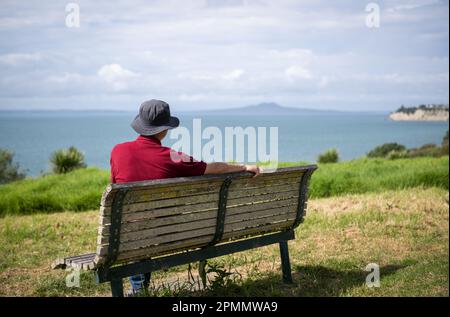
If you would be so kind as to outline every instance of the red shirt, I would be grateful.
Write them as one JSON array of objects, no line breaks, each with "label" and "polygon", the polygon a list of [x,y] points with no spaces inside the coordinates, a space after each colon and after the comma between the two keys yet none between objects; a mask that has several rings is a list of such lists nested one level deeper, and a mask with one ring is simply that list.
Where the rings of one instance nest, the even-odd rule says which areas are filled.
[{"label": "red shirt", "polygon": [[[162,146],[159,140],[151,136],[139,136],[135,141],[122,143],[115,146],[112,151],[110,160],[111,168],[111,175],[110,179],[111,183],[124,183],[138,181],[178,177],[203,175],[207,164],[202,161],[195,161],[192,157],[180,152],[176,152],[168,147]],[[179,156],[172,159],[174,154]],[[183,159],[175,159],[180,157]]]}]

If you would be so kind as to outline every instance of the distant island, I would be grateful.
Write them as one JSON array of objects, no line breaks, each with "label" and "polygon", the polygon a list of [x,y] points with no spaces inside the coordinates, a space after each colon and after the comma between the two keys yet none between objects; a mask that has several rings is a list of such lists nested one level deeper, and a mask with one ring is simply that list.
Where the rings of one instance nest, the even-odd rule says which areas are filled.
[{"label": "distant island", "polygon": [[[241,115],[268,115],[272,116],[281,115],[293,115],[316,114],[320,114],[325,111],[328,113],[342,113],[338,111],[328,110],[317,110],[306,108],[298,108],[288,107],[282,106],[274,102],[266,102],[268,103],[263,103],[241,107],[223,109],[211,110],[206,110],[201,112],[202,115]],[[200,111],[193,111],[189,113],[196,113]]]},{"label": "distant island", "polygon": [[426,105],[422,104],[422,105],[415,107],[408,107],[402,106],[396,111],[390,114],[389,117],[391,120],[398,121],[449,121],[449,105],[439,104],[430,104]]}]

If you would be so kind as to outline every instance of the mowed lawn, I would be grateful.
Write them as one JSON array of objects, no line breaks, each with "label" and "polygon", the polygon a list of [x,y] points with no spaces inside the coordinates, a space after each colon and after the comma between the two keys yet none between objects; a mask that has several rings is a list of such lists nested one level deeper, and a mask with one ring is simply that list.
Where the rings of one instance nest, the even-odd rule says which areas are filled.
[{"label": "mowed lawn", "polygon": [[[189,278],[187,265],[154,274],[150,295],[167,296],[183,295],[194,296],[448,296],[449,218],[449,200],[448,189],[433,187],[429,188],[416,187],[407,189],[315,199],[310,200],[305,221],[296,231],[297,239],[289,242],[294,281],[293,285],[286,285],[281,282],[279,251],[276,245],[265,247],[210,260],[211,264],[232,274],[222,279],[211,273],[210,279],[217,281],[205,290],[198,290],[197,283]],[[55,258],[95,251],[97,223],[97,211],[23,215],[13,215],[0,218],[0,296],[110,296],[109,284],[96,285],[91,273],[82,273],[80,288],[66,288],[65,279],[69,273],[62,270],[51,271],[50,264]],[[368,263],[375,263],[380,266],[381,284],[379,288],[368,288],[365,283],[367,273],[364,269]],[[197,270],[194,262],[192,271]]]}]

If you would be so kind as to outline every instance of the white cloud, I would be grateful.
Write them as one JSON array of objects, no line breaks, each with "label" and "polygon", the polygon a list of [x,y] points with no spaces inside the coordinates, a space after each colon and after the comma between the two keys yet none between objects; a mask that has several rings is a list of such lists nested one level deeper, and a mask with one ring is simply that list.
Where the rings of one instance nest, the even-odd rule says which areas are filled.
[{"label": "white cloud", "polygon": [[[7,1],[3,3],[0,24],[1,53],[0,58],[0,107],[4,106],[6,96],[9,105],[25,103],[23,98],[41,98],[38,104],[56,104],[55,98],[71,95],[72,109],[87,99],[97,108],[101,102],[106,107],[117,104],[137,104],[140,98],[158,98],[176,101],[182,107],[225,107],[272,100],[291,106],[323,107],[340,109],[353,107],[352,101],[363,107],[396,107],[400,99],[434,96],[444,102],[448,99],[448,45],[443,39],[448,37],[448,2],[428,0],[383,0],[382,27],[376,30],[365,27],[365,5],[346,1],[304,0],[213,1],[201,0],[155,0],[150,4],[143,0],[118,1],[114,6],[103,0],[93,2],[80,0],[81,17],[79,29],[70,29],[64,26],[64,7],[52,0],[39,5],[28,2]],[[362,104],[360,97],[355,96],[368,96]]]},{"label": "white cloud", "polygon": [[103,66],[99,69],[97,73],[100,78],[106,82],[111,85],[112,89],[116,91],[121,91],[126,90],[129,86],[129,81],[138,77],[139,75],[129,70],[124,68],[118,64],[108,64]]},{"label": "white cloud", "polygon": [[19,66],[27,63],[31,63],[36,62],[42,60],[42,58],[41,54],[37,53],[13,53],[9,54],[6,54],[0,55],[0,63],[5,64],[11,66]]},{"label": "white cloud", "polygon": [[414,1],[408,1],[404,3],[388,8],[386,11],[392,13],[398,11],[405,11],[412,10],[432,5],[440,4],[440,0],[416,0]]},{"label": "white cloud", "polygon": [[297,65],[287,68],[285,71],[286,76],[291,80],[302,79],[311,79],[312,77],[311,73],[308,70],[301,66]]},{"label": "white cloud", "polygon": [[236,69],[232,71],[223,75],[223,77],[225,80],[229,80],[231,81],[240,79],[245,73],[245,71],[241,69]]},{"label": "white cloud", "polygon": [[129,79],[137,76],[137,74],[133,73],[133,72],[122,67],[121,65],[117,64],[109,64],[102,66],[98,71],[98,75],[103,79],[108,82],[112,82]]}]

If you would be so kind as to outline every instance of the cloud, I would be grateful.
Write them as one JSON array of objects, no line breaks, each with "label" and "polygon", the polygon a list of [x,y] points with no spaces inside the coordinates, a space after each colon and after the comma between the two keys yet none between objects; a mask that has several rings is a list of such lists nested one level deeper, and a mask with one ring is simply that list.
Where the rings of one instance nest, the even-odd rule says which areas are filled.
[{"label": "cloud", "polygon": [[225,80],[229,80],[231,81],[240,79],[245,73],[245,71],[241,69],[236,69],[228,73],[223,75],[223,77]]},{"label": "cloud", "polygon": [[308,70],[301,66],[297,65],[296,66],[292,66],[286,69],[285,72],[285,73],[289,80],[304,79],[311,79],[312,77],[311,73]]},{"label": "cloud", "polygon": [[113,89],[117,91],[122,91],[127,89],[129,85],[129,81],[130,81],[140,76],[139,75],[129,70],[124,68],[118,64],[109,64],[101,66],[97,73],[100,78],[109,84],[110,84]]},{"label": "cloud", "polygon": [[175,102],[179,109],[220,108],[273,100],[288,106],[343,109],[390,109],[407,102],[448,102],[448,42],[442,40],[448,37],[448,3],[444,1],[422,0],[380,0],[382,12],[380,29],[368,29],[365,24],[365,6],[355,2],[315,0],[237,0],[223,1],[191,0],[187,1],[165,0],[126,0],[118,1],[113,5],[103,0],[93,2],[80,0],[80,28],[66,28],[64,6],[57,1],[48,1],[44,3],[4,1],[0,18],[0,109],[24,105],[52,107],[68,96],[67,108],[86,107],[134,107],[141,99],[158,98]]},{"label": "cloud", "polygon": [[5,65],[14,66],[18,66],[23,65],[29,63],[33,63],[42,60],[42,58],[41,54],[37,53],[14,53],[10,54],[6,54],[0,55],[0,63]]},{"label": "cloud", "polygon": [[386,11],[392,13],[398,11],[406,11],[426,7],[426,6],[437,5],[442,1],[439,0],[417,0],[413,1],[409,1],[403,4],[396,5],[387,9]]}]

